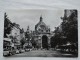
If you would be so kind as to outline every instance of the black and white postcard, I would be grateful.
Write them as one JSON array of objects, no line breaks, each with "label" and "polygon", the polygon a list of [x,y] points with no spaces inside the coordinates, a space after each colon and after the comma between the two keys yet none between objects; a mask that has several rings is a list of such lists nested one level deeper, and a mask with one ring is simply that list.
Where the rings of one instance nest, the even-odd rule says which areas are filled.
[{"label": "black and white postcard", "polygon": [[74,9],[67,9],[61,10],[55,9],[57,10],[43,9],[31,9],[17,10],[13,9],[15,10],[9,10],[5,11],[4,16],[4,28],[3,45],[3,56],[6,57],[15,57],[13,58],[18,57],[78,57],[78,10]]}]

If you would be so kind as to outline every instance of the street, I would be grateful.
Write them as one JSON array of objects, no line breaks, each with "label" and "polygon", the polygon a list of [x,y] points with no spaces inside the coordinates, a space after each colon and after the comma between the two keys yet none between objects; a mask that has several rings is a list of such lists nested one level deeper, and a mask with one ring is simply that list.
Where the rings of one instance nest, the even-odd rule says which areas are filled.
[{"label": "street", "polygon": [[63,54],[57,51],[47,50],[33,50],[31,51],[22,53],[13,55],[9,57],[74,57],[74,55],[70,54]]}]

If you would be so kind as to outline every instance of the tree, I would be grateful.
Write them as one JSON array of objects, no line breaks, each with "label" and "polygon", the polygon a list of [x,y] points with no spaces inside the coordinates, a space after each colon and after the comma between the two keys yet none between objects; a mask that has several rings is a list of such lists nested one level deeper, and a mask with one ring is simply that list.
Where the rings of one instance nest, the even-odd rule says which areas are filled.
[{"label": "tree", "polygon": [[20,41],[21,43],[22,49],[23,47],[23,46],[25,43],[26,42],[24,38],[23,37]]},{"label": "tree", "polygon": [[4,17],[4,37],[8,37],[7,36],[6,34],[10,34],[11,31],[13,26],[12,25],[12,24],[8,18],[5,12]]},{"label": "tree", "polygon": [[33,36],[31,42],[33,47],[36,48],[37,44],[37,43],[34,39],[34,38]]},{"label": "tree", "polygon": [[62,29],[61,33],[59,30],[59,26],[58,28],[57,26],[54,32],[55,34],[53,38],[51,39],[51,43],[54,48],[56,45],[60,45],[67,44],[67,42],[69,42],[73,44],[75,43],[78,48],[78,29],[77,16],[77,10],[70,10],[71,14],[67,17],[67,15],[66,17],[64,13],[64,17],[62,19],[63,21],[61,23],[61,27],[60,28]]},{"label": "tree", "polygon": [[77,42],[78,38],[78,30],[77,17],[77,11],[75,10],[70,11],[72,12],[70,16],[67,18],[67,22],[63,22],[62,27],[63,25],[63,32],[66,37],[67,37],[67,41],[74,43]]}]

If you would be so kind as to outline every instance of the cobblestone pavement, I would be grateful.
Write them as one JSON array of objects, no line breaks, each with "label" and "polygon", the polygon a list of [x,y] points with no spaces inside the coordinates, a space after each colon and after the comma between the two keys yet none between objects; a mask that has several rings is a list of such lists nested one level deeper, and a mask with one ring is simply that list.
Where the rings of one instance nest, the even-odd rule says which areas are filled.
[{"label": "cobblestone pavement", "polygon": [[70,54],[63,54],[57,51],[47,50],[33,50],[31,51],[22,53],[13,55],[10,57],[69,57],[67,56],[71,57],[74,57],[74,55]]}]

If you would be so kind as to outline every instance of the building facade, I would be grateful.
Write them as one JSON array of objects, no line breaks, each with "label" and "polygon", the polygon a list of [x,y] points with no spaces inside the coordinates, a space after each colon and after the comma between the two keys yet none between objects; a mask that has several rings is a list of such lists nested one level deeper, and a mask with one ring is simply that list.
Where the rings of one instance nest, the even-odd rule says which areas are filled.
[{"label": "building facade", "polygon": [[18,48],[16,47],[20,46],[20,42],[21,38],[20,29],[18,24],[12,24],[14,25],[11,31],[11,35],[13,38],[13,40],[15,48]]},{"label": "building facade", "polygon": [[[4,15],[4,40],[8,40],[9,39],[12,41],[8,41],[11,43],[12,47],[13,47],[17,48],[20,47],[21,43],[22,42],[20,42],[23,37],[25,40],[25,33],[23,29],[21,29],[19,24],[13,23],[11,22],[7,16],[6,12]],[[7,39],[5,39],[5,38],[6,38]],[[5,44],[5,41],[4,42]]]},{"label": "building facade", "polygon": [[52,36],[50,29],[51,28],[47,26],[43,21],[43,19],[41,15],[40,20],[35,26],[35,31],[33,33],[34,39],[37,43],[38,48],[46,48],[50,47],[50,39]]}]

